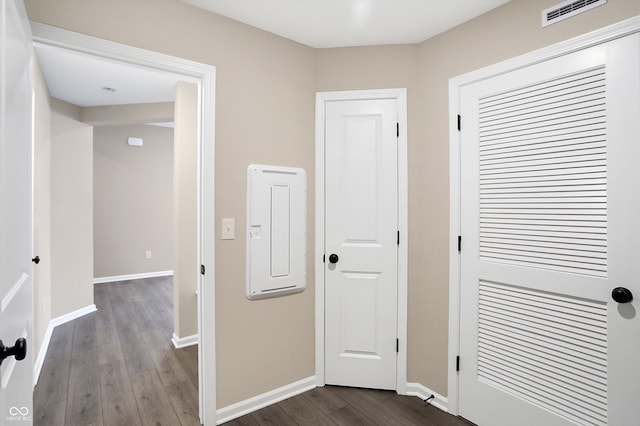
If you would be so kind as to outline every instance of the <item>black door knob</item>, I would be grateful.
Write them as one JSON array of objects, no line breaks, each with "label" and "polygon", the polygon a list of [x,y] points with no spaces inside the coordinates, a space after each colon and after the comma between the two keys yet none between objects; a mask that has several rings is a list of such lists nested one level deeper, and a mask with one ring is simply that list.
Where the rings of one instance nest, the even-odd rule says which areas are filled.
[{"label": "black door knob", "polygon": [[626,288],[622,287],[618,287],[613,289],[611,295],[613,300],[618,303],[627,303],[632,301],[633,300],[633,296],[631,292],[631,291]]},{"label": "black door knob", "polygon": [[333,264],[337,263],[339,260],[339,258],[337,254],[331,254],[329,257],[329,262]]},{"label": "black door knob", "polygon": [[5,347],[0,339],[0,366],[4,359],[10,356],[15,356],[15,359],[19,361],[24,359],[26,357],[27,345],[26,339],[22,338],[18,338],[15,343],[14,347]]},{"label": "black door knob", "polygon": [[40,259],[39,256],[34,256],[36,257],[32,258],[32,262],[36,264],[39,264],[40,263]]}]

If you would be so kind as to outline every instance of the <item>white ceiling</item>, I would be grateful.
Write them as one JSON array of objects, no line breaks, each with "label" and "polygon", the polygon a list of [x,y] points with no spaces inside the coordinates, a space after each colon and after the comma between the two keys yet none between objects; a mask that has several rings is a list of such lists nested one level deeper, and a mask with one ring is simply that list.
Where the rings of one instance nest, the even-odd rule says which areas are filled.
[{"label": "white ceiling", "polygon": [[185,2],[315,48],[417,43],[423,41],[510,1],[508,0],[182,0]]},{"label": "white ceiling", "polygon": [[[420,42],[508,2],[510,0],[182,0],[194,5],[316,48],[370,45],[415,43]],[[153,70],[122,64],[113,63],[91,56],[36,43],[36,53],[52,96],[81,107],[174,101],[176,77]]]},{"label": "white ceiling", "polygon": [[153,70],[132,65],[111,62],[89,55],[73,52],[68,50],[36,43],[34,47],[46,81],[51,96],[81,107],[160,102],[172,102],[175,97],[175,85],[178,80],[175,76],[166,74]]}]

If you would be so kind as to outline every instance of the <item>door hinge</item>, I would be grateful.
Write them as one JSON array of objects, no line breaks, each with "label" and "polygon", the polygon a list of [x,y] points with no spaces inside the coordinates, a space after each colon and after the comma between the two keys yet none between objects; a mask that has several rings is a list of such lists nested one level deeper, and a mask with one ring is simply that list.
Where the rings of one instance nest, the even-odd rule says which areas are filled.
[{"label": "door hinge", "polygon": [[456,372],[458,372],[460,368],[460,356],[456,356]]},{"label": "door hinge", "polygon": [[397,136],[399,139],[399,123],[395,123],[397,124]]},{"label": "door hinge", "polygon": [[399,353],[399,339],[396,339],[396,353]]},{"label": "door hinge", "polygon": [[326,263],[325,258],[325,254],[323,254],[323,263]]},{"label": "door hinge", "polygon": [[457,244],[458,252],[462,252],[461,251],[462,238],[460,234],[457,239]]},{"label": "door hinge", "polygon": [[201,275],[205,275],[205,266],[203,265],[201,265],[200,270]]},{"label": "door hinge", "polygon": [[459,132],[461,129],[461,116],[459,113],[457,116],[457,128]]},{"label": "door hinge", "polygon": [[401,232],[397,231],[397,244],[399,247],[400,243],[400,233]]}]

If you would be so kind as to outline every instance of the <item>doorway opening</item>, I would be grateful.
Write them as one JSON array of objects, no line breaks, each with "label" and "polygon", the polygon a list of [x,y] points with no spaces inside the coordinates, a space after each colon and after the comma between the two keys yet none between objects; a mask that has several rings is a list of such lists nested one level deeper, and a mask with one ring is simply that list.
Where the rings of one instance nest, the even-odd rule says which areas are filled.
[{"label": "doorway opening", "polygon": [[[215,339],[214,242],[214,133],[215,67],[108,41],[37,23],[31,23],[34,43],[38,45],[54,47],[78,54],[92,56],[113,64],[117,64],[150,70],[172,76],[181,81],[193,84],[196,88],[196,135],[197,143],[195,148],[197,169],[196,190],[197,197],[195,211],[197,215],[194,246],[195,255],[191,261],[195,279],[198,281],[197,296],[199,399],[200,421],[207,422],[215,421],[216,411],[215,374]],[[200,274],[201,270],[206,270],[206,274]]]}]

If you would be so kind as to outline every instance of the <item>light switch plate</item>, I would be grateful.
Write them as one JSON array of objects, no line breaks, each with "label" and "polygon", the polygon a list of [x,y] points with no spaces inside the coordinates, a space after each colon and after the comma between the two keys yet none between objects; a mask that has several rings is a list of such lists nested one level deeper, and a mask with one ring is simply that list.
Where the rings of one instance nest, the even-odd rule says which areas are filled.
[{"label": "light switch plate", "polygon": [[221,240],[231,240],[235,239],[235,218],[222,218],[222,225]]}]

